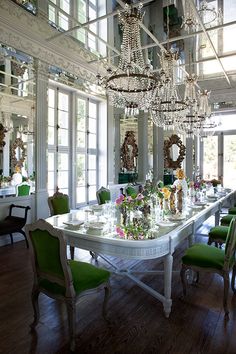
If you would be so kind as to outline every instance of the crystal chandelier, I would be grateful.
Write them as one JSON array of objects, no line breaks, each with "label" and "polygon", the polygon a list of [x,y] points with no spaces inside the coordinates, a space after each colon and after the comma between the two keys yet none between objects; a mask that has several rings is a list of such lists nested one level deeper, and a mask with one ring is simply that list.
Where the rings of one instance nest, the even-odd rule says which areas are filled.
[{"label": "crystal chandelier", "polygon": [[152,101],[150,107],[150,113],[153,121],[157,126],[165,128],[166,130],[173,129],[178,121],[180,116],[186,115],[187,105],[179,96],[176,85],[175,68],[177,64],[178,57],[178,53],[176,51],[168,50],[166,51],[162,51],[160,59],[161,66],[160,75],[160,80],[159,89],[156,93],[155,100]]},{"label": "crystal chandelier", "polygon": [[145,64],[141,47],[140,30],[140,25],[139,25],[143,18],[143,14],[141,12],[142,5],[141,4],[136,8],[126,4],[123,12],[119,13],[119,21],[122,26],[123,34],[123,39],[121,47],[121,54],[118,67],[113,70],[111,67],[108,67],[106,76],[97,75],[98,84],[105,88],[107,92],[110,104],[116,107],[125,109],[125,114],[133,116],[138,114],[140,109],[147,109],[153,98],[154,92],[158,85],[158,78],[151,73],[152,67],[148,60]]},{"label": "crystal chandelier", "polygon": [[[222,15],[221,10],[218,11],[205,0],[202,0],[200,3],[199,9],[197,9],[198,14],[204,26],[207,27],[210,25],[218,25],[222,18]],[[188,33],[192,30],[198,30],[199,24],[199,23],[196,18],[196,16],[193,10],[191,2],[188,0],[182,0],[183,2],[183,12],[184,14],[183,19],[182,26]]]}]

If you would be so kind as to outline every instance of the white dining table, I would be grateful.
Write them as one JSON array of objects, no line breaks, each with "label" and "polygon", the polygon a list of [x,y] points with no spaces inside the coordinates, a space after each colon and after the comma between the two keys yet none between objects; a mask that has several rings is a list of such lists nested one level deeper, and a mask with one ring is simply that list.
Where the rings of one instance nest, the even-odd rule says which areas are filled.
[{"label": "white dining table", "polygon": [[[222,195],[218,196],[217,200],[207,200],[205,205],[197,206],[193,206],[188,209],[188,213],[184,220],[175,220],[174,222],[165,224],[161,223],[153,232],[153,238],[142,240],[132,240],[120,238],[114,231],[102,234],[90,231],[82,225],[79,229],[73,229],[64,223],[74,225],[78,220],[87,223],[96,220],[104,220],[102,213],[94,213],[89,210],[74,210],[67,214],[54,216],[45,219],[56,228],[63,230],[67,240],[68,245],[91,251],[105,259],[113,268],[114,273],[127,277],[133,281],[140,287],[157,299],[162,302],[165,316],[169,317],[171,310],[172,303],[171,294],[171,289],[173,269],[173,254],[175,250],[186,238],[189,246],[193,244],[194,240],[194,235],[198,227],[211,216],[215,215],[215,224],[219,224],[219,218],[222,205],[227,202],[234,206],[235,195],[235,191],[228,191],[226,195]],[[136,271],[134,266],[122,268],[116,264],[111,256],[118,257],[124,259],[142,260],[159,259],[163,262],[164,266],[163,271],[157,270],[152,270]],[[164,276],[164,290],[163,294],[143,282],[138,276],[142,274],[158,274]]]}]

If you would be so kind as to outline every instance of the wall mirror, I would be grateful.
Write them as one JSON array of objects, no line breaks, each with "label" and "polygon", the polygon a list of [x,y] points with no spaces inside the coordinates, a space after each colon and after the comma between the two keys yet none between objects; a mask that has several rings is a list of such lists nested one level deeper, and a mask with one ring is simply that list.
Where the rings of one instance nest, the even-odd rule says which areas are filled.
[{"label": "wall mirror", "polygon": [[186,151],[186,149],[178,135],[172,134],[169,138],[164,141],[164,167],[166,168],[170,168],[174,169],[181,168],[181,164],[185,157]]},{"label": "wall mirror", "polygon": [[25,161],[26,155],[26,149],[23,140],[20,138],[16,138],[11,147],[11,151],[10,156],[11,154],[11,160],[12,170],[14,170],[16,166],[18,166],[22,167]]}]

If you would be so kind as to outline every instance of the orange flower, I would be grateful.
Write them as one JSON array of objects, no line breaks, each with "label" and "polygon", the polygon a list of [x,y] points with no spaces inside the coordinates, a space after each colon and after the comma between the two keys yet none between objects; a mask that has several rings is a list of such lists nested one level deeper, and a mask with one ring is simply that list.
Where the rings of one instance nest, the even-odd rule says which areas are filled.
[{"label": "orange flower", "polygon": [[185,178],[185,174],[183,170],[184,169],[177,169],[176,172],[176,177],[179,179],[184,179]]}]

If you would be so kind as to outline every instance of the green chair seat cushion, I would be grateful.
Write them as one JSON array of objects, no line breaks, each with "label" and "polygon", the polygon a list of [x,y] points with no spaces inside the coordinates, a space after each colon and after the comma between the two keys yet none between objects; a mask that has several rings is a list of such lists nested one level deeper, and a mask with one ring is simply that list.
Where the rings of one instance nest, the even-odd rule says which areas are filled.
[{"label": "green chair seat cushion", "polygon": [[231,214],[236,215],[236,207],[231,207],[233,208],[229,208],[228,213],[229,214]]},{"label": "green chair seat cushion", "polygon": [[137,191],[135,190],[136,189],[130,186],[129,185],[126,189],[126,193],[127,195],[132,197],[135,198],[137,197]]},{"label": "green chair seat cushion", "polygon": [[110,276],[110,272],[106,270],[99,268],[96,267],[88,263],[75,261],[73,260],[69,260],[69,264],[71,269],[74,286],[77,295],[78,294],[85,290],[92,289],[97,287],[103,283],[108,281],[108,280]]},{"label": "green chair seat cushion", "polygon": [[231,214],[230,214],[223,216],[221,219],[221,225],[224,226],[229,226],[230,223],[232,219],[235,215]]},{"label": "green chair seat cushion", "polygon": [[[107,282],[110,276],[110,272],[106,270],[98,268],[90,264],[83,262],[73,261],[75,260],[69,260],[69,267],[70,265],[72,275],[74,288],[77,295],[86,290],[93,289],[97,287],[103,283]],[[41,288],[43,288],[51,293],[55,294],[59,294],[65,297],[66,288],[56,283],[51,282],[46,279],[42,279],[39,284]]]},{"label": "green chair seat cushion", "polygon": [[227,227],[229,226],[216,226],[212,228],[211,229],[209,233],[209,237],[211,237],[211,239],[221,239],[222,241],[226,241],[227,236],[229,228]]},{"label": "green chair seat cushion", "polygon": [[110,191],[108,190],[104,190],[100,192],[99,193],[100,204],[104,204],[107,202],[105,201],[110,201]]},{"label": "green chair seat cushion", "polygon": [[224,250],[214,247],[203,244],[194,244],[193,246],[186,250],[186,252],[182,259],[183,264],[187,265],[200,267],[205,268],[212,268],[220,270],[222,270],[224,264],[224,260],[225,254]]},{"label": "green chair seat cushion", "polygon": [[52,198],[51,201],[54,213],[54,215],[63,214],[68,213],[70,211],[69,204],[68,196],[57,196],[59,197]]}]

